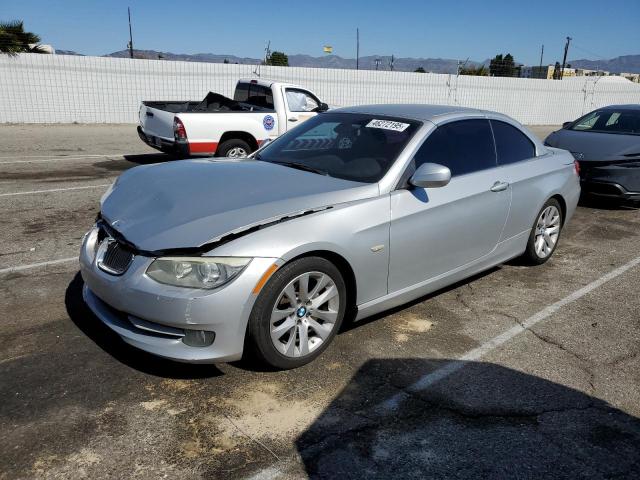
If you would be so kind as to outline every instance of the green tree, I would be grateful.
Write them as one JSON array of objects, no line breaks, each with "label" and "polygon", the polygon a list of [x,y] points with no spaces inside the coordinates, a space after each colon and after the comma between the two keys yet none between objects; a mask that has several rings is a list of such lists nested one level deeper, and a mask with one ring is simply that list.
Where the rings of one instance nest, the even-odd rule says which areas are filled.
[{"label": "green tree", "polygon": [[15,55],[19,53],[29,52],[36,53],[46,53],[38,46],[31,47],[28,45],[37,43],[41,40],[39,36],[31,32],[25,32],[23,22],[17,21],[0,22],[0,53],[5,53],[11,55]]},{"label": "green tree", "polygon": [[419,67],[414,70],[414,73],[426,73],[425,69],[423,67]]},{"label": "green tree", "polygon": [[489,72],[491,76],[510,77],[515,76],[516,72],[516,68],[513,56],[508,53],[506,55],[498,54],[490,61]]},{"label": "green tree", "polygon": [[485,65],[481,65],[477,67],[473,67],[463,68],[459,71],[461,75],[484,76],[488,76],[489,75],[489,71],[486,67]]},{"label": "green tree", "polygon": [[285,53],[277,51],[273,51],[266,61],[266,65],[281,66],[289,66],[288,61],[288,57]]}]

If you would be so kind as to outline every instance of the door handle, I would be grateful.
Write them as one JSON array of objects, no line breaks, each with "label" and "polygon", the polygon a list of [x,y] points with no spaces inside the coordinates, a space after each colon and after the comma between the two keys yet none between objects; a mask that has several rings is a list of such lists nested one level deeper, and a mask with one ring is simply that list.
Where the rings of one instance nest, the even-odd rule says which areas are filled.
[{"label": "door handle", "polygon": [[292,117],[288,118],[288,121],[293,122],[299,121],[298,120],[298,118],[296,117]]},{"label": "door handle", "polygon": [[146,114],[146,116],[150,117],[154,117],[154,114],[151,112],[147,111]]},{"label": "door handle", "polygon": [[496,181],[490,189],[493,192],[498,192],[503,191],[507,189],[509,185],[510,184],[506,182]]}]

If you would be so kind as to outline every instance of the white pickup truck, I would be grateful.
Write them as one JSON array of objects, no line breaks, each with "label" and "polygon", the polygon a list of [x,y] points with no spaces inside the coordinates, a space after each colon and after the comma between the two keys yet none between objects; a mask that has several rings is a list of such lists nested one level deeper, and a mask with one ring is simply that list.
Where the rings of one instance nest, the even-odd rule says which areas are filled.
[{"label": "white pickup truck", "polygon": [[143,101],[140,107],[138,133],[141,139],[150,146],[164,152],[186,156],[199,155],[214,155],[222,157],[245,157],[258,148],[263,141],[273,139],[320,112],[328,110],[328,106],[310,91],[295,85],[260,79],[242,79],[237,83],[233,99],[211,92],[201,101]]}]

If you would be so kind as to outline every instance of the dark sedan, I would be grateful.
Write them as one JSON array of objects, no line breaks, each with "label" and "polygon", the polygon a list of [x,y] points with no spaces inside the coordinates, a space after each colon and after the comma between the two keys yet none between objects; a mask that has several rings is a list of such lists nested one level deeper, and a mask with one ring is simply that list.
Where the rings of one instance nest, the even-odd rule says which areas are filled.
[{"label": "dark sedan", "polygon": [[594,195],[625,200],[640,200],[640,105],[614,105],[595,110],[575,121],[565,123],[562,129],[550,134],[545,141],[546,145],[569,150],[580,164],[582,191]]}]

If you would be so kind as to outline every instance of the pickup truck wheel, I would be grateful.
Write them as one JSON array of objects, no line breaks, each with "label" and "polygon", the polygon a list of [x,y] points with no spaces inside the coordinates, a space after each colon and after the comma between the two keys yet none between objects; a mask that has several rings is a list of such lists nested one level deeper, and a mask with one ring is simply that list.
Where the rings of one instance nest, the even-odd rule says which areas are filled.
[{"label": "pickup truck wheel", "polygon": [[252,151],[250,145],[246,142],[242,140],[238,139],[231,139],[223,142],[219,145],[216,151],[216,156],[220,157],[239,158],[244,158],[248,156]]}]

